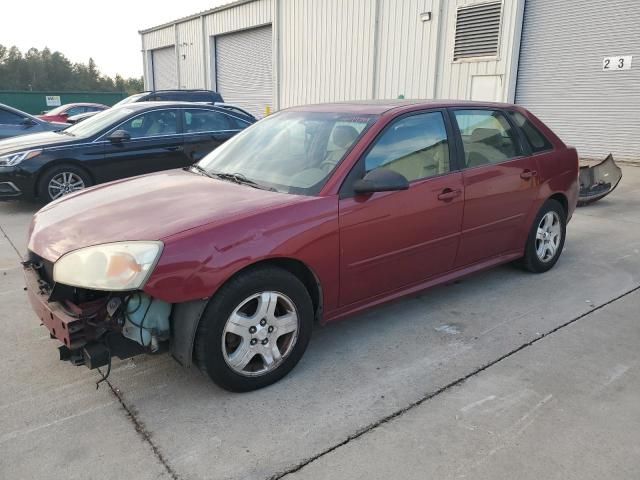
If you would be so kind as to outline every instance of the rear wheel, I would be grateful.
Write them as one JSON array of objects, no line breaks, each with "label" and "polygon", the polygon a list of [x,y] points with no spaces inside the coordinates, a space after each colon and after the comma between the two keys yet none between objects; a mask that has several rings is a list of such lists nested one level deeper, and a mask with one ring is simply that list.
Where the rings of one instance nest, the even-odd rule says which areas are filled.
[{"label": "rear wheel", "polygon": [[88,187],[92,185],[89,175],[82,169],[73,165],[58,165],[46,171],[39,180],[38,189],[38,193],[40,197],[48,203],[61,197]]},{"label": "rear wheel", "polygon": [[196,361],[217,385],[232,391],[248,391],[264,387],[279,380],[292,370],[304,353],[310,338],[313,321],[313,309],[310,297],[303,283],[295,276],[280,268],[268,267],[246,272],[231,280],[212,298],[201,320],[196,337]]},{"label": "rear wheel", "polygon": [[549,199],[543,205],[535,219],[528,237],[524,256],[521,263],[526,270],[536,273],[542,273],[551,269],[558,260],[562,252],[565,240],[566,230],[566,214],[561,204],[555,200]]}]

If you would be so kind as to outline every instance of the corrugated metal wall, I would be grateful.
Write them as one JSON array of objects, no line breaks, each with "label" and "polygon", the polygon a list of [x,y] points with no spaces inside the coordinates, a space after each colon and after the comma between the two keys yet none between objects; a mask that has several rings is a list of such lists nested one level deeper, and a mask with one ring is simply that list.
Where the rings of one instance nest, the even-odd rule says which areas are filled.
[{"label": "corrugated metal wall", "polygon": [[205,66],[203,60],[203,53],[205,46],[202,40],[202,18],[196,18],[177,25],[177,48],[179,67],[179,87],[187,89],[192,88],[202,88],[205,76]]},{"label": "corrugated metal wall", "polygon": [[[640,161],[640,5],[637,0],[611,0],[605,3],[595,2],[558,2],[554,0],[527,0],[525,11],[520,61],[515,100],[529,108],[552,128],[566,142],[577,147],[582,158],[603,158],[610,152],[618,159]],[[631,71],[602,71],[603,57],[615,55],[634,55]]]},{"label": "corrugated metal wall", "polygon": [[285,107],[299,104],[371,98],[373,85],[375,18],[375,0],[286,0],[281,3],[280,48],[280,106]]},{"label": "corrugated metal wall", "polygon": [[[283,108],[297,104],[372,98],[397,98],[400,94],[407,98],[448,98],[471,99],[474,76],[495,76],[500,85],[496,90],[496,100],[505,100],[508,96],[518,6],[525,0],[502,0],[503,25],[500,42],[500,52],[497,59],[453,61],[456,11],[459,6],[480,3],[476,0],[255,0],[178,23],[180,86],[216,88],[214,35],[273,24],[274,108]],[[173,27],[164,27],[160,30],[143,33],[143,49],[149,50],[168,40]],[[421,14],[431,12],[430,21],[422,21]]]},{"label": "corrugated metal wall", "polygon": [[[440,8],[440,0],[405,0],[401,2],[394,0],[381,0],[379,14],[377,70],[375,92],[375,98],[396,98],[402,94],[406,98],[434,98],[436,94],[436,75],[438,55],[438,27],[441,21]],[[431,11],[431,21],[422,21],[419,14]]]}]

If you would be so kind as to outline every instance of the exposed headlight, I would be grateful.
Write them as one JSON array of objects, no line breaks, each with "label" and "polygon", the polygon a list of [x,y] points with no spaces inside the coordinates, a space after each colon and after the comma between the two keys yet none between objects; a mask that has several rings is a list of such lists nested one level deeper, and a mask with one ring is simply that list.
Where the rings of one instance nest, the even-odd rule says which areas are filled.
[{"label": "exposed headlight", "polygon": [[24,151],[1,156],[0,157],[0,166],[14,166],[20,163],[25,160],[35,157],[41,154],[42,150],[38,150]]},{"label": "exposed headlight", "polygon": [[54,281],[67,285],[89,289],[113,291],[123,291],[139,289],[143,286],[155,266],[163,247],[162,242],[154,241],[132,241],[103,244],[84,248],[65,254],[55,262],[53,272]]}]

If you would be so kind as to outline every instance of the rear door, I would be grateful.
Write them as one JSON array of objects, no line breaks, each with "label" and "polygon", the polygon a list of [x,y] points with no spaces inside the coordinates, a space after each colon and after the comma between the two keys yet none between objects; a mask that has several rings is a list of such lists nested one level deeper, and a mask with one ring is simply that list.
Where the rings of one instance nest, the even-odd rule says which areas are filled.
[{"label": "rear door", "polygon": [[[185,164],[183,150],[183,141],[177,109],[159,109],[141,113],[130,118],[113,129],[104,136],[105,144],[105,159],[99,174],[105,181],[180,167]],[[113,142],[107,140],[108,134],[116,130],[124,130],[132,137],[128,140]]]},{"label": "rear door", "polygon": [[464,188],[461,174],[457,169],[455,161],[455,148],[450,142],[452,133],[445,110],[414,113],[395,120],[384,130],[354,168],[358,169],[350,178],[362,178],[367,172],[377,168],[391,169],[403,175],[410,183],[409,190],[377,193],[370,195],[354,195],[346,181],[339,208],[341,255],[340,260],[340,305],[344,306],[423,282],[452,269],[458,245],[463,211]]},{"label": "rear door", "polygon": [[534,204],[539,184],[536,159],[528,154],[517,131],[502,111],[495,109],[451,109],[454,126],[459,130],[459,149],[464,152],[464,166],[463,173],[465,196],[464,217],[459,252],[456,259],[456,267],[463,267],[499,255],[516,252],[524,247],[524,239],[529,228],[525,221]]},{"label": "rear door", "polygon": [[216,110],[200,108],[191,108],[182,110],[184,129],[184,149],[186,166],[192,164],[200,160],[210,152],[243,129],[247,122],[242,122],[231,116]]}]

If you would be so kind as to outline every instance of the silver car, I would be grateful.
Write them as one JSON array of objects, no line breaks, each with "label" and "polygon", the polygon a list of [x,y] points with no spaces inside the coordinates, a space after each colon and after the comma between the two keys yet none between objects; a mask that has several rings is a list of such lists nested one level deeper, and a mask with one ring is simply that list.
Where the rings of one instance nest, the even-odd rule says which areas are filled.
[{"label": "silver car", "polygon": [[43,121],[29,114],[0,103],[0,139],[22,135],[41,132],[61,130],[70,126],[63,123]]}]

